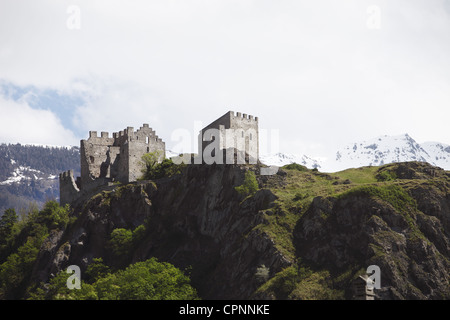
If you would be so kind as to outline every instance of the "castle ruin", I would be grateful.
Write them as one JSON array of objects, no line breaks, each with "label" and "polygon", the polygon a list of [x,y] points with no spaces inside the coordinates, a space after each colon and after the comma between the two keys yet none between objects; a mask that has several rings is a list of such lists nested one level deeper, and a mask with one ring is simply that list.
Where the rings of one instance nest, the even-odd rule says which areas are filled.
[{"label": "castle ruin", "polygon": [[[147,153],[158,151],[161,162],[165,157],[165,144],[147,124],[145,124],[135,132],[133,126],[110,136],[108,132],[101,132],[99,137],[96,131],[89,131],[89,139],[80,141],[81,175],[75,179],[73,169],[62,173],[59,177],[60,185],[60,205],[70,204],[84,194],[88,194],[95,189],[109,185],[115,182],[128,183],[135,181],[142,175],[142,156]],[[237,157],[237,163],[245,163],[256,164],[259,157],[258,117],[230,111],[201,130],[199,134],[199,153],[200,163],[210,164],[214,163],[223,163],[223,155],[225,150],[227,164],[235,163],[233,158]]]},{"label": "castle ruin", "polygon": [[226,159],[225,163],[230,164],[234,163],[235,155],[238,164],[245,163],[256,164],[259,157],[259,141],[258,118],[251,115],[236,113],[230,111],[225,114],[201,130],[199,135],[198,152],[202,156],[205,163],[210,164],[214,162],[219,163],[223,160],[223,154],[217,155],[216,151],[222,153],[226,152]]},{"label": "castle ruin", "polygon": [[165,143],[159,138],[148,124],[145,124],[135,132],[133,127],[129,127],[122,131],[115,133],[110,137],[108,132],[102,132],[99,137],[96,131],[89,131],[89,139],[80,141],[80,152],[81,176],[75,180],[72,169],[60,174],[60,201],[61,205],[72,202],[78,198],[82,193],[86,193],[100,186],[115,182],[128,183],[137,180],[141,175],[142,166],[141,159],[144,154],[152,152],[159,151],[161,162],[165,157]]}]

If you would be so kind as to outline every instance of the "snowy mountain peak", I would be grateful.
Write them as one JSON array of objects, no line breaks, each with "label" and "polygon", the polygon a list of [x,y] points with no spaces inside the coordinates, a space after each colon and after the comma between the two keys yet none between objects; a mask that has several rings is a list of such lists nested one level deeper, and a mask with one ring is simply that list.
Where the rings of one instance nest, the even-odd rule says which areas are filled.
[{"label": "snowy mountain peak", "polygon": [[309,157],[305,155],[300,155],[281,153],[276,153],[276,154],[260,156],[260,161],[265,164],[269,165],[278,166],[280,167],[289,164],[294,163],[294,162],[305,166],[309,168],[316,168],[320,169],[321,167],[320,160]]},{"label": "snowy mountain peak", "polygon": [[336,153],[336,162],[344,167],[357,167],[367,165],[382,165],[387,163],[407,161],[428,161],[430,157],[427,151],[411,137],[407,134],[404,134],[396,136],[382,136],[372,139],[351,144],[343,148]]},{"label": "snowy mountain peak", "polygon": [[261,162],[271,165],[283,165],[294,162],[305,165],[310,168],[316,167],[326,172],[332,172],[364,166],[378,166],[390,163],[397,162],[418,161],[427,162],[433,165],[438,166],[446,170],[450,170],[450,145],[437,142],[428,142],[420,144],[413,139],[408,133],[394,136],[386,135],[367,140],[351,143],[336,151],[334,159],[324,160],[319,161],[304,155],[281,154],[281,153],[269,156],[261,157]]}]

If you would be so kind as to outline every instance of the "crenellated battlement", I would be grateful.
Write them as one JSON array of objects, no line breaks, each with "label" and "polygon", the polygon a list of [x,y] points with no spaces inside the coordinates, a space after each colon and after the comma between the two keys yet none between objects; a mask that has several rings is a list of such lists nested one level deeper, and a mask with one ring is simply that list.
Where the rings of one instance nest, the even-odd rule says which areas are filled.
[{"label": "crenellated battlement", "polygon": [[[123,130],[117,132],[113,132],[111,138],[109,133],[104,131],[99,136],[97,131],[89,131],[89,138],[86,140],[81,140],[81,146],[80,150],[81,158],[81,180],[80,184],[82,190],[87,190],[96,185],[108,182],[118,181],[126,183],[137,180],[141,174],[141,159],[144,154],[158,150],[165,156],[165,144],[162,139],[157,136],[155,131],[147,124],[143,124],[136,132],[133,127],[129,126]],[[62,179],[66,175],[62,173]]]},{"label": "crenellated battlement", "polygon": [[[239,112],[229,111],[219,118],[201,130],[199,140],[199,149],[198,154],[205,155],[204,150],[209,157],[210,150],[214,150],[216,146],[220,150],[224,150],[232,148],[244,154],[247,154],[250,160],[256,163],[259,157],[259,141],[258,118],[248,114]],[[213,134],[214,130],[209,129],[218,129],[217,133]],[[213,151],[214,155],[217,151]]]},{"label": "crenellated battlement", "polygon": [[246,120],[258,122],[258,117],[254,117],[253,115],[249,115],[244,113],[238,112],[236,112],[236,116],[234,111],[229,111],[230,116],[236,119],[246,119]]},{"label": "crenellated battlement", "polygon": [[144,124],[140,128],[134,131],[134,127],[128,127],[122,131],[112,133],[112,138],[108,132],[101,131],[100,137],[97,131],[89,131],[89,136],[87,140],[81,140],[84,141],[88,141],[96,144],[120,146],[127,141],[136,141],[148,143],[155,142],[160,144],[164,142],[148,124]]},{"label": "crenellated battlement", "polygon": [[[89,131],[88,139],[81,140],[80,147],[81,176],[75,180],[72,169],[61,173],[59,177],[60,183],[60,196],[62,204],[73,202],[81,194],[86,194],[103,185],[116,182],[128,183],[136,180],[141,176],[142,166],[141,158],[145,154],[157,151],[161,153],[160,162],[165,158],[165,143],[148,124],[145,123],[135,131],[134,127],[129,126],[121,131],[111,133],[102,130],[99,135],[97,131]],[[245,159],[258,159],[259,151],[258,117],[240,112],[229,111],[201,130],[199,140],[199,156],[208,147],[205,153],[210,152],[210,156],[214,156],[210,150],[217,145],[218,151],[233,149],[245,155]],[[213,139],[204,135],[209,129],[217,129]]]}]

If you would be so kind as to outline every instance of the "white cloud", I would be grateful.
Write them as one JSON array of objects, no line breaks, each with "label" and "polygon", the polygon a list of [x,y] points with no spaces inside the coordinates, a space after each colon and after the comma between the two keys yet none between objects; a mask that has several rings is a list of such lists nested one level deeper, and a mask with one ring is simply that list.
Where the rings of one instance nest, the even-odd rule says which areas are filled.
[{"label": "white cloud", "polygon": [[[261,127],[279,129],[285,151],[315,155],[341,144],[386,134],[410,133],[417,140],[434,140],[450,143],[446,120],[450,117],[450,62],[447,58],[450,54],[450,18],[447,1],[398,0],[300,1],[238,0],[64,1],[5,1],[0,3],[0,78],[20,86],[31,85],[41,88],[52,88],[68,94],[83,94],[87,103],[76,109],[74,123],[82,130],[115,131],[149,122],[166,141],[170,139],[171,131],[181,127],[190,130],[197,119],[207,124],[230,109],[259,116]],[[367,29],[367,8],[374,4],[380,6],[381,30]],[[80,30],[69,30],[66,25],[68,17],[67,7],[74,4],[80,7]]]},{"label": "white cloud", "polygon": [[78,145],[79,141],[75,137],[72,132],[64,128],[59,119],[51,111],[45,110],[40,110],[32,109],[24,100],[20,101],[9,100],[0,95],[0,142],[5,143],[39,144],[60,146],[73,145]]},{"label": "white cloud", "polygon": [[91,83],[91,88],[96,92],[87,99],[85,104],[76,109],[74,122],[77,127],[85,128],[86,132],[90,130],[117,132],[124,129],[128,126],[135,126],[136,128],[144,123],[148,123],[154,126],[154,129],[161,128],[163,123],[159,117],[162,113],[159,109],[162,103],[157,100],[156,94],[150,91],[150,89],[141,87],[139,83],[116,83],[109,79],[102,79]]}]

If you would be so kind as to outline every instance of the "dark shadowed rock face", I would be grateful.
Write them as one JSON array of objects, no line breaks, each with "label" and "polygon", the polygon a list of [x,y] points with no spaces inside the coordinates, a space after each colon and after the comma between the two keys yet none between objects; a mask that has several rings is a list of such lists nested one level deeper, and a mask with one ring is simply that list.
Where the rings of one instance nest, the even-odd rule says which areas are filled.
[{"label": "dark shadowed rock face", "polygon": [[[450,211],[449,184],[445,183],[430,185],[429,181],[424,181],[402,186],[413,200],[413,205],[395,206],[387,200],[363,192],[341,197],[318,197],[314,199],[311,206],[298,222],[294,234],[294,240],[298,255],[314,265],[340,274],[355,266],[379,265],[381,272],[381,280],[382,290],[378,291],[380,298],[387,299],[441,299],[449,296],[450,244],[450,232],[449,225]],[[401,168],[397,171],[413,175],[418,174],[407,168]]]},{"label": "dark shadowed rock face", "polygon": [[[192,267],[191,275],[193,283],[202,297],[212,299],[245,299],[250,297],[258,286],[254,275],[257,267],[263,264],[269,267],[273,274],[290,264],[275,247],[273,242],[265,233],[252,229],[263,221],[263,216],[260,210],[267,208],[276,198],[269,189],[261,189],[252,197],[245,199],[237,193],[234,187],[242,184],[246,168],[238,166],[202,166],[192,165],[181,175],[152,182],[137,183],[115,188],[111,191],[101,193],[75,208],[75,213],[78,217],[77,221],[64,232],[56,233],[47,239],[36,265],[34,276],[45,282],[49,276],[71,264],[77,264],[84,270],[93,258],[101,257],[108,265],[117,266],[147,259],[154,256],[163,261],[167,261],[182,269]],[[133,229],[142,224],[146,226],[145,237],[135,246],[127,259],[120,261],[112,253],[108,246],[111,232],[117,228]]]}]

